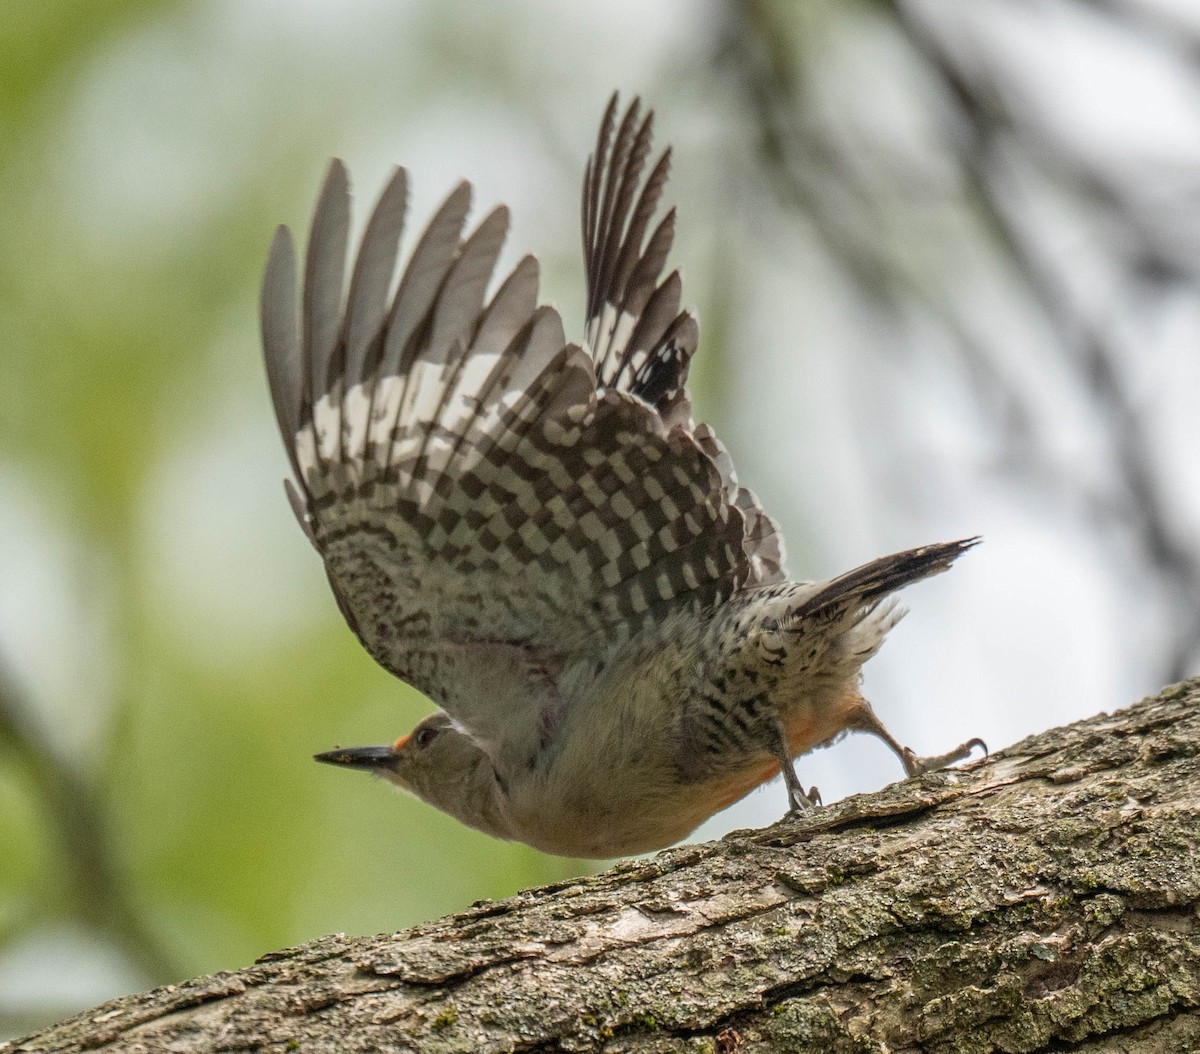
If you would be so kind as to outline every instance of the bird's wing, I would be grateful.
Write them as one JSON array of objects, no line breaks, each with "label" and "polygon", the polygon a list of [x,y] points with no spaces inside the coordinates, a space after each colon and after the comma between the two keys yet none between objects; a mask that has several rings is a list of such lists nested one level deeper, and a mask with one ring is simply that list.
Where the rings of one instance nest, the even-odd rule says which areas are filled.
[{"label": "bird's wing", "polygon": [[766,585],[785,580],[783,540],[778,527],[750,490],[739,485],[729,455],[710,427],[693,421],[686,383],[689,365],[700,335],[695,317],[681,307],[682,283],[678,269],[659,282],[674,238],[675,212],[673,208],[650,230],[670,170],[671,150],[664,149],[643,184],[642,177],[650,150],[654,112],[642,113],[636,97],[617,123],[618,97],[612,96],[602,120],[595,149],[585,168],[582,198],[583,247],[587,282],[586,335],[600,386],[632,394],[653,406],[669,428],[680,428],[690,433],[719,468],[728,501],[739,508],[745,525],[743,541],[753,585]]},{"label": "bird's wing", "polygon": [[346,294],[342,287],[351,210],[345,168],[334,161],[319,199],[307,250],[302,295],[296,293],[294,244],[287,228],[278,229],[261,290],[262,332],[273,403],[297,484],[288,488],[297,517],[321,554],[341,610],[370,653],[383,665],[436,700],[468,728],[487,730],[488,658],[495,648],[526,656],[533,671],[605,653],[615,642],[689,604],[713,606],[750,582],[745,516],[730,494],[710,442],[681,427],[668,427],[654,405],[619,387],[599,385],[589,353],[565,342],[558,312],[537,303],[538,267],[532,256],[521,260],[489,301],[484,297],[507,226],[506,209],[492,211],[468,236],[463,229],[472,191],[464,182],[449,196],[421,236],[393,293],[392,286],[407,199],[406,174],[397,169],[368,223]]}]

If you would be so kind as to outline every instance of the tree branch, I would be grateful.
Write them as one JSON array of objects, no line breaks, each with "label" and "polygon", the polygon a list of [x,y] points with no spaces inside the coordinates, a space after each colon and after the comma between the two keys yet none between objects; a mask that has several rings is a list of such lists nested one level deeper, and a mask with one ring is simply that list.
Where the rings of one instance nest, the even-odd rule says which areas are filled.
[{"label": "tree branch", "polygon": [[249,968],[118,1000],[0,1051],[16,1052],[249,1050],[262,1051],[884,1051],[1177,1051],[1200,1039],[1200,681],[1193,680],[1122,711],[1035,736],[967,769],[934,774],[846,800],[804,818],[619,864],[606,873],[520,894],[397,934],[363,938],[333,936],[265,957]]},{"label": "tree branch", "polygon": [[30,707],[24,705],[14,679],[0,665],[0,747],[11,750],[42,804],[58,845],[60,872],[65,876],[72,909],[84,924],[111,939],[148,978],[162,978],[180,975],[172,956],[145,925],[142,912],[131,900],[119,864],[114,855],[103,808],[88,784],[59,756],[33,722]]}]

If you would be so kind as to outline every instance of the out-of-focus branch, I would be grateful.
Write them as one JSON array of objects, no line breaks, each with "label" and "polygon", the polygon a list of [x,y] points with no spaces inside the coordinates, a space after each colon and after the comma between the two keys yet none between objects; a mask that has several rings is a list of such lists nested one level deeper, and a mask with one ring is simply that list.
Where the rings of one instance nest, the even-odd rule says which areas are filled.
[{"label": "out-of-focus branch", "polygon": [[[805,219],[822,249],[851,281],[880,326],[894,331],[897,319],[915,306],[942,326],[960,350],[962,363],[977,391],[988,392],[995,412],[1012,436],[1027,439],[1033,435],[1035,411],[1023,392],[1004,381],[990,352],[948,307],[943,299],[931,294],[894,261],[886,258],[870,231],[876,224],[852,223],[845,217],[875,214],[878,203],[857,186],[850,166],[821,124],[806,117],[803,84],[776,8],[759,0],[731,0],[717,49],[717,60],[733,70],[743,89],[758,136],[758,151],[763,171],[781,202]],[[822,198],[822,188],[837,187],[840,195],[854,194],[854,209],[833,208]]]},{"label": "out-of-focus branch", "polygon": [[[959,71],[927,23],[912,17],[908,7],[900,2],[893,7],[899,27],[959,105],[963,135],[958,151],[959,164],[971,187],[973,205],[1025,281],[1027,292],[1053,327],[1060,347],[1071,350],[1076,379],[1108,426],[1108,439],[1121,492],[1120,513],[1139,539],[1147,557],[1180,609],[1183,619],[1169,647],[1166,675],[1174,681],[1186,676],[1200,632],[1200,616],[1193,599],[1200,594],[1200,551],[1182,541],[1174,531],[1162,474],[1157,472],[1144,414],[1133,403],[1118,367],[1121,352],[1103,326],[1071,308],[1071,298],[1061,279],[1020,232],[994,192],[994,172],[1002,162],[998,141],[1015,126],[996,92],[980,91]],[[1082,170],[1042,137],[1033,146],[1038,157],[1058,171],[1053,173],[1108,212],[1120,211],[1119,197],[1098,175]],[[1136,264],[1145,282],[1152,276],[1178,277],[1177,265],[1157,251],[1151,232],[1137,229],[1137,222],[1125,222],[1139,242]]]},{"label": "out-of-focus branch", "polygon": [[1200,21],[1189,21],[1165,5],[1148,3],[1143,0],[1079,0],[1083,6],[1107,16],[1124,28],[1137,33],[1157,48],[1171,52],[1200,70]]},{"label": "out-of-focus branch", "polygon": [[[1198,279],[1195,264],[1171,253],[1168,227],[1136,207],[1107,175],[1088,166],[1007,107],[1004,86],[989,81],[985,72],[963,69],[937,34],[936,25],[903,2],[885,2],[872,8],[888,20],[940,89],[944,152],[956,167],[965,202],[976,224],[1006,258],[1028,301],[1050,328],[1074,384],[1104,430],[1112,468],[1110,482],[1100,486],[1062,468],[1041,453],[1035,440],[1037,413],[1028,395],[999,365],[995,350],[980,340],[957,312],[952,298],[916,279],[876,235],[877,224],[861,219],[878,213],[879,204],[857,178],[854,160],[806,96],[805,71],[796,66],[803,51],[788,37],[794,30],[779,8],[759,0],[730,0],[718,52],[736,74],[756,123],[762,165],[781,201],[804,216],[828,254],[891,327],[916,308],[937,322],[955,345],[982,408],[996,420],[1011,465],[1032,482],[1073,501],[1105,528],[1118,531],[1124,545],[1133,536],[1171,607],[1173,638],[1165,642],[1164,677],[1177,680],[1195,663],[1200,617],[1193,598],[1200,593],[1200,548],[1179,535],[1173,519],[1168,477],[1159,469],[1147,416],[1133,400],[1119,370],[1122,352],[1105,322],[1077,306],[1066,275],[1060,275],[1021,224],[1018,209],[1004,198],[1015,155],[1125,234],[1126,247],[1113,253],[1131,294],[1162,296]],[[1200,56],[1200,38],[1193,32],[1189,48],[1174,40],[1175,55]],[[1133,17],[1122,5],[1096,1],[1088,7],[1114,10],[1113,20]],[[1139,23],[1129,29],[1145,36],[1151,29]],[[853,194],[854,209],[836,207]]]},{"label": "out-of-focus branch", "polygon": [[0,665],[0,749],[10,753],[42,803],[45,817],[52,825],[59,852],[58,862],[68,888],[73,910],[84,924],[113,941],[148,978],[157,982],[179,978],[183,969],[145,924],[120,870],[101,804],[87,784],[62,759],[36,727],[12,675]]}]

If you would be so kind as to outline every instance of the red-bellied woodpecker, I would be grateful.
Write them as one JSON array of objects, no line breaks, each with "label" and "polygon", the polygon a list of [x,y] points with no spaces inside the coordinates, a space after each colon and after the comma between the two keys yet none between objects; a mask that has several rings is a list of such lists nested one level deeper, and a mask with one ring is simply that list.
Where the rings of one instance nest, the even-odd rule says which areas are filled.
[{"label": "red-bellied woodpecker", "polygon": [[643,180],[652,126],[635,101],[619,121],[614,96],[583,178],[583,234],[587,289],[586,342],[567,344],[558,312],[538,303],[538,264],[526,255],[488,300],[485,295],[509,222],[502,206],[464,233],[472,189],[462,182],[431,219],[392,291],[407,198],[407,174],[396,169],[368,223],[345,295],[342,291],[350,219],[347,175],[340,161],[332,164],[313,221],[298,304],[291,233],[281,226],[271,248],[262,291],[262,328],[272,399],[296,480],[288,490],[297,518],[322,557],[341,612],[374,659],[444,708],[391,746],[333,750],[317,758],[374,772],[482,831],[563,855],[608,857],[664,847],[781,770],[793,809],[807,807],[791,759],[851,729],[874,733],[896,751],[909,775],[963,760],[978,740],[933,758],[919,758],[891,738],[859,691],[860,670],[902,615],[890,594],[947,568],[975,539],[932,545],[885,557],[824,583],[788,581],[777,526],[735,476],[729,456],[710,428],[694,422],[685,382],[699,327],[681,303],[679,272],[659,281],[673,238],[674,212],[653,223],[670,162],[666,151]]}]

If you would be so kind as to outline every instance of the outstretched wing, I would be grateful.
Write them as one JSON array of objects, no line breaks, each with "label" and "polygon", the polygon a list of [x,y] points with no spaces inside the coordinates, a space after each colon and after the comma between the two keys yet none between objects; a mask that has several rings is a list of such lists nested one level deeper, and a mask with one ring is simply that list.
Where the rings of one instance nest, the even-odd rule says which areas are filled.
[{"label": "outstretched wing", "polygon": [[752,492],[740,486],[726,450],[708,426],[694,424],[686,383],[689,367],[700,333],[694,315],[681,309],[682,281],[677,269],[659,281],[674,239],[675,212],[673,208],[650,230],[670,170],[671,152],[668,148],[659,156],[643,185],[642,176],[650,150],[654,112],[643,115],[636,97],[617,124],[618,98],[614,93],[603,116],[595,149],[585,168],[582,202],[583,245],[587,286],[587,341],[600,385],[632,394],[655,408],[668,428],[680,428],[691,434],[718,467],[728,503],[737,506],[744,520],[743,546],[753,585],[767,585],[784,580],[784,547],[776,522],[767,515]]},{"label": "outstretched wing", "polygon": [[599,384],[588,352],[565,342],[558,313],[537,303],[538,266],[531,256],[521,261],[489,300],[484,298],[507,227],[507,210],[497,209],[465,235],[471,188],[460,184],[432,219],[391,292],[407,197],[406,173],[397,170],[369,221],[345,296],[343,280],[350,214],[346,169],[334,161],[318,203],[307,250],[302,297],[297,297],[293,240],[281,227],[272,245],[262,291],[262,330],[272,399],[298,486],[288,488],[299,520],[323,557],[333,590],[350,625],[377,661],[436,700],[469,728],[487,732],[488,669],[497,648],[526,658],[531,670],[554,670],[574,659],[600,655],[650,620],[664,619],[684,605],[714,606],[752,580],[743,514],[731,500],[710,444],[685,429],[668,427],[654,406],[624,388]]}]

